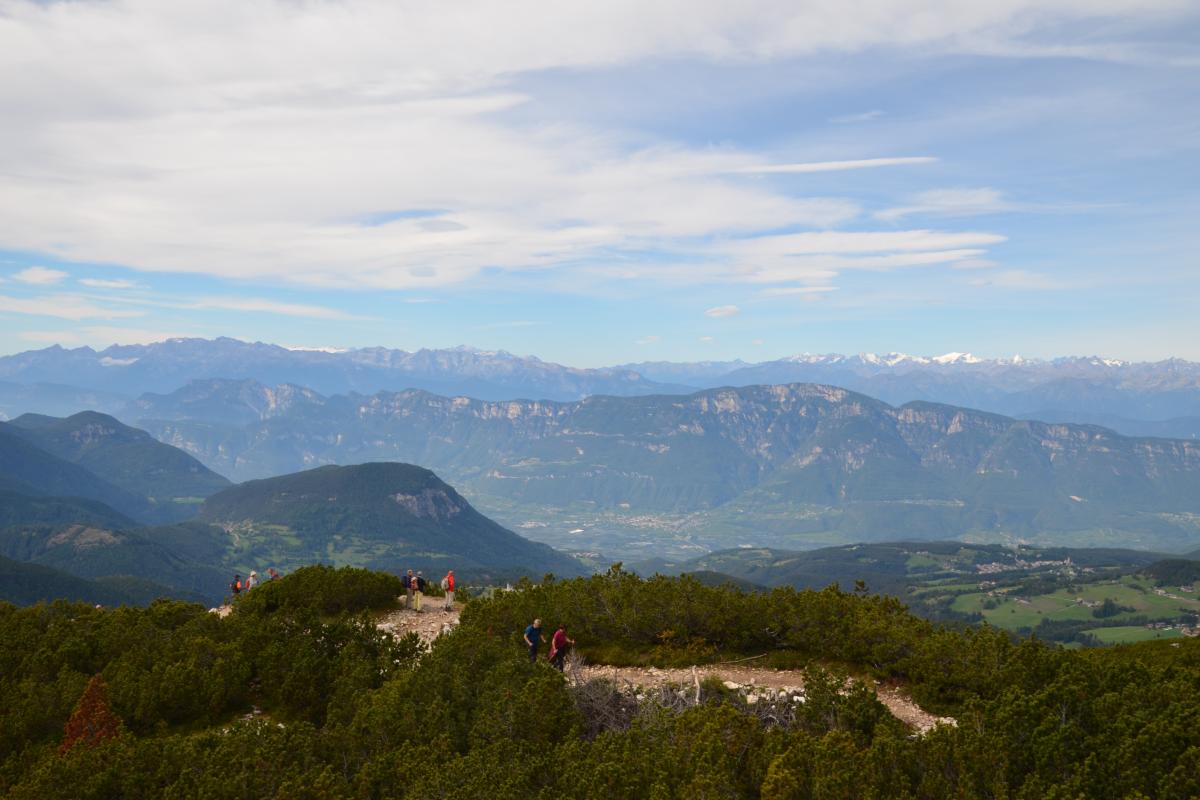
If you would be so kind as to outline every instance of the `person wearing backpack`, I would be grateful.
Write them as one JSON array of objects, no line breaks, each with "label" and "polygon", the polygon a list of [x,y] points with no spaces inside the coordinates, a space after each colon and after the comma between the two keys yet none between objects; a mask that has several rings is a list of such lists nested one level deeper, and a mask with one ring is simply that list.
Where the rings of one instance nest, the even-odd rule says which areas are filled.
[{"label": "person wearing backpack", "polygon": [[234,597],[238,596],[242,588],[241,575],[236,573],[234,578],[231,582],[229,587]]},{"label": "person wearing backpack", "polygon": [[453,610],[455,590],[455,580],[453,570],[449,570],[445,577],[441,580],[441,587],[445,593],[445,599],[444,610],[448,612]]},{"label": "person wearing backpack", "polygon": [[421,603],[426,585],[426,581],[419,570],[412,580],[414,592],[414,609],[417,613],[421,613]]},{"label": "person wearing backpack", "polygon": [[412,609],[413,605],[415,588],[415,578],[411,569],[402,577],[402,585],[405,591],[405,609]]}]

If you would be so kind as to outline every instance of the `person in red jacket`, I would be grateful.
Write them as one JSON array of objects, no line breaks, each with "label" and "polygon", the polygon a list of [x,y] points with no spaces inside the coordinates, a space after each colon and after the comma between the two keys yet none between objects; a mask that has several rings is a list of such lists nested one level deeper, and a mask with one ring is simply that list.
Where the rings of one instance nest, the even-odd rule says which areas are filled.
[{"label": "person in red jacket", "polygon": [[452,611],[453,609],[455,590],[455,580],[453,570],[449,570],[445,577],[442,579],[441,586],[445,593],[445,598],[444,611]]},{"label": "person in red jacket", "polygon": [[557,668],[560,672],[564,671],[566,656],[571,646],[575,644],[574,640],[568,637],[565,624],[560,624],[552,637],[549,655],[549,659],[555,668]]}]

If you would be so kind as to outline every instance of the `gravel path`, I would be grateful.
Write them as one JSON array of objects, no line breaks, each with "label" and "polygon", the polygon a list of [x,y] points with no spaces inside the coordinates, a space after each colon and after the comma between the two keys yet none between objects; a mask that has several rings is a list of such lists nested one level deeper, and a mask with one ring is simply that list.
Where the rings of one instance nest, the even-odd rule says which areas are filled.
[{"label": "gravel path", "polygon": [[434,598],[435,602],[424,601],[422,611],[418,613],[411,610],[402,609],[385,614],[378,620],[378,626],[398,637],[403,636],[410,632],[416,632],[425,642],[430,643],[440,635],[448,632],[458,625],[459,607],[457,603],[454,611],[446,612],[440,599]]},{"label": "gravel path", "polygon": [[[702,681],[709,676],[723,680],[730,689],[753,690],[758,689],[780,691],[791,694],[803,690],[803,672],[793,670],[780,670],[732,664],[728,665],[717,664],[683,668],[661,668],[615,667],[599,665],[584,665],[582,677],[586,679],[603,678],[632,687],[657,687],[669,685],[693,685],[697,678]],[[898,687],[876,684],[874,688],[878,699],[899,719],[921,734],[940,724],[956,725],[952,718],[938,717],[923,710]]]},{"label": "gravel path", "polygon": [[[799,671],[767,669],[750,665],[699,665],[693,669],[700,680],[713,676],[743,689],[759,688],[793,692],[803,689],[803,673]],[[656,687],[675,684],[693,685],[695,679],[692,668],[645,668],[590,665],[583,667],[583,679],[605,678],[630,687]],[[447,613],[438,605],[427,605],[421,614],[406,610],[390,612],[380,619],[379,626],[398,636],[415,630],[427,643],[458,625],[458,608]],[[896,717],[918,732],[925,733],[938,724],[955,724],[954,719],[935,716],[923,710],[897,686],[875,685],[877,697]]]},{"label": "gravel path", "polygon": [[[711,664],[685,668],[621,667],[590,665],[582,667],[584,679],[604,678],[629,687],[655,688],[668,685],[693,685],[697,678],[702,681],[711,676],[719,678],[731,688],[753,691],[759,689],[795,693],[803,690],[803,673],[795,670],[776,670],[742,664]],[[379,627],[399,637],[414,631],[425,641],[430,643],[439,636],[454,629],[458,625],[459,606],[450,612],[445,611],[441,602],[427,602],[421,613],[403,609],[387,613],[378,620]],[[923,734],[940,724],[955,725],[953,718],[935,716],[922,709],[898,686],[875,684],[874,688],[878,698],[896,717],[916,731]],[[223,616],[229,613],[228,606],[211,610]]]}]

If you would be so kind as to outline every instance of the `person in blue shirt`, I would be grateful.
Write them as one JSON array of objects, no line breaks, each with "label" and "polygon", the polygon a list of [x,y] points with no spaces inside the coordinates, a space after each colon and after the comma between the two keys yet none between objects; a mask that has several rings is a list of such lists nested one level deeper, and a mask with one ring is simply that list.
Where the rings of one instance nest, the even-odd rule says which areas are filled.
[{"label": "person in blue shirt", "polygon": [[531,663],[535,663],[537,659],[537,654],[542,635],[540,619],[535,619],[532,624],[525,629],[524,636],[524,641],[527,645],[529,649],[529,658]]}]

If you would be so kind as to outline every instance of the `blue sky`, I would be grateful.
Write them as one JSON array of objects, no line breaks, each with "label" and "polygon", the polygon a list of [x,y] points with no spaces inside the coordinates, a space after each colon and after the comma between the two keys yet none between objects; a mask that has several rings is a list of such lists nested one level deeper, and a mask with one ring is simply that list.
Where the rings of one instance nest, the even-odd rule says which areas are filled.
[{"label": "blue sky", "polygon": [[0,351],[224,335],[298,346],[485,347],[583,366],[645,360],[768,359],[799,352],[970,351],[985,356],[1095,354],[1140,360],[1200,356],[1200,13],[1193,2],[1002,0],[981,4],[932,0],[836,2],[418,4],[387,2],[52,2],[0,1]]}]

